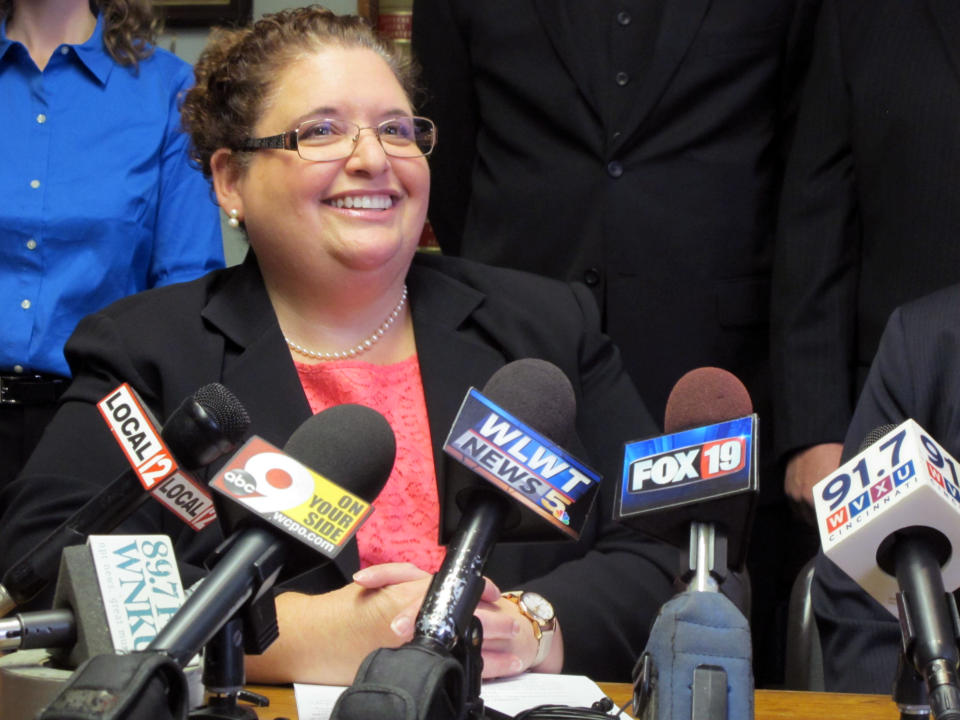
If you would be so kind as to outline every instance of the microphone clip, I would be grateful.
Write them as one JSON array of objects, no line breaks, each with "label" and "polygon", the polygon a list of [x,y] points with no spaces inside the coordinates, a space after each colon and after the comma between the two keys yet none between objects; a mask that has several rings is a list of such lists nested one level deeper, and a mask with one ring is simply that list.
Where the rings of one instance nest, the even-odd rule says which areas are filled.
[{"label": "microphone clip", "polygon": [[332,720],[370,720],[401,717],[423,720],[482,720],[485,716],[480,691],[482,667],[482,626],[474,616],[467,630],[449,650],[430,637],[419,636],[399,648],[381,648],[368,655],[360,667],[353,683],[338,699],[331,714]]}]

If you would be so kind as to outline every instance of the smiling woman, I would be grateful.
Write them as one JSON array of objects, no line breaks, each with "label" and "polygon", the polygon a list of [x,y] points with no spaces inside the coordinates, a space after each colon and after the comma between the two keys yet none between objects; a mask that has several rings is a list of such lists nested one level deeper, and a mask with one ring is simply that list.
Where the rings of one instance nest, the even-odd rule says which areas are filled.
[{"label": "smiling woman", "polygon": [[[397,440],[397,460],[368,520],[336,561],[283,584],[277,597],[280,637],[264,655],[249,658],[248,676],[259,681],[348,683],[372,649],[405,643],[427,588],[445,553],[437,541],[447,461],[441,446],[465,394],[512,360],[537,356],[554,364],[569,378],[576,394],[576,436],[569,450],[609,477],[617,476],[623,441],[657,432],[622,368],[618,353],[599,329],[597,308],[587,288],[415,251],[427,212],[430,177],[428,158],[438,137],[433,122],[414,113],[408,73],[361,19],[310,7],[270,14],[244,30],[215,30],[196,66],[196,84],[186,96],[181,111],[197,162],[212,183],[218,202],[248,235],[251,251],[243,264],[174,288],[116,305],[84,321],[66,351],[79,376],[42,447],[20,481],[19,512],[0,523],[0,560],[12,557],[96,489],[117,459],[109,438],[98,432],[95,402],[121,381],[128,381],[162,418],[202,383],[220,381],[236,393],[254,419],[250,430],[279,447],[310,414],[344,402],[368,405],[387,417]],[[615,483],[606,483],[577,542],[498,547],[486,565],[490,577],[475,613],[483,625],[483,667],[486,677],[514,674],[535,666],[539,672],[589,672],[608,679],[627,679],[657,607],[669,596],[677,554],[612,522]],[[171,533],[187,578],[222,538],[213,526],[196,536],[171,526],[166,516],[146,509],[131,521],[131,531]],[[513,598],[529,589],[553,605],[556,620],[546,633]],[[337,648],[337,653],[316,653],[316,647]],[[514,591],[503,599],[497,587]],[[29,491],[42,481],[44,493]]]}]

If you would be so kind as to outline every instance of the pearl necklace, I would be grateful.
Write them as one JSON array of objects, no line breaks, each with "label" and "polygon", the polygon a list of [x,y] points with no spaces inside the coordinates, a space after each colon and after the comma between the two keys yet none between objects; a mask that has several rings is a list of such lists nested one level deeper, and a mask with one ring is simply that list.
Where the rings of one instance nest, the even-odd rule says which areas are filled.
[{"label": "pearl necklace", "polygon": [[371,349],[393,325],[405,306],[408,294],[406,285],[404,284],[401,298],[390,314],[381,324],[376,331],[357,345],[347,350],[340,352],[327,352],[321,353],[310,350],[294,342],[285,335],[284,340],[291,349],[300,354],[321,361],[327,361],[345,359],[355,357]]}]

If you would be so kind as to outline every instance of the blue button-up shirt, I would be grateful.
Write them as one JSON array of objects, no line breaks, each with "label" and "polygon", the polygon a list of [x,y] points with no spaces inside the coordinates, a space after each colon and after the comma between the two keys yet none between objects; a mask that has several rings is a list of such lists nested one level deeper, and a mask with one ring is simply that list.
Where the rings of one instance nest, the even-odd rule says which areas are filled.
[{"label": "blue button-up shirt", "polygon": [[160,48],[135,68],[118,65],[108,54],[102,41],[102,18],[98,18],[95,32],[85,44],[59,46],[41,73],[23,45],[6,38],[6,24],[0,25],[0,372],[44,372],[69,375],[61,349],[81,317],[126,295],[154,286],[192,279],[224,264],[219,215],[206,180],[188,161],[187,138],[179,129],[178,95],[192,83],[191,66]]}]

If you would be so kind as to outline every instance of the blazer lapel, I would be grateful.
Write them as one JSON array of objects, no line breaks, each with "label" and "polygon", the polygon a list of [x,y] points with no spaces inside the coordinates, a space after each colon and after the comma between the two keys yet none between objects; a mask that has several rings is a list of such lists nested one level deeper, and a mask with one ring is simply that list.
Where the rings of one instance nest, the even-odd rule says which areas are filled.
[{"label": "blazer lapel", "polygon": [[[224,335],[226,344],[222,373],[223,383],[241,399],[262,437],[281,448],[292,433],[311,413],[291,357],[286,349],[276,317],[266,292],[258,266],[251,252],[242,266],[212,297],[202,312],[203,317]],[[264,383],[264,377],[272,378],[270,384]],[[284,398],[284,402],[277,402],[278,397]]]},{"label": "blazer lapel", "polygon": [[710,4],[710,0],[685,0],[681,2],[665,2],[652,60],[646,75],[640,83],[634,107],[630,115],[630,121],[626,126],[631,130],[624,133],[614,150],[623,145],[636,133],[664,92],[698,32]]},{"label": "blazer lapel", "polygon": [[928,0],[928,6],[939,31],[939,35],[944,44],[954,70],[960,80],[960,5],[954,0]]},{"label": "blazer lapel", "polygon": [[447,275],[414,263],[408,278],[417,349],[430,428],[441,507],[443,503],[445,466],[451,460],[441,449],[469,387],[482,389],[491,375],[506,363],[505,357],[488,343],[479,342],[473,334],[477,323],[483,325],[481,309],[484,295]]},{"label": "blazer lapel", "polygon": [[585,100],[597,117],[602,117],[601,110],[592,90],[592,83],[586,68],[580,60],[575,39],[572,35],[574,31],[567,20],[564,3],[554,0],[532,0],[542,26],[561,62],[576,84]]}]

